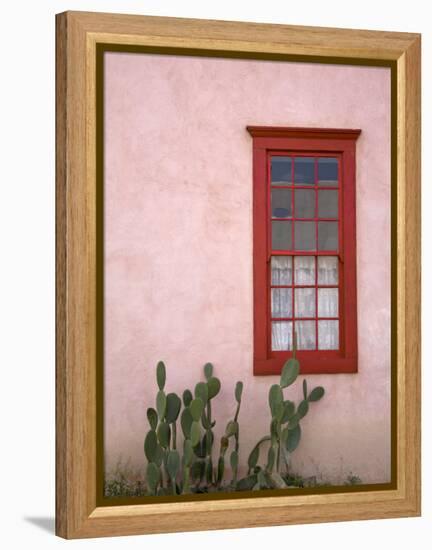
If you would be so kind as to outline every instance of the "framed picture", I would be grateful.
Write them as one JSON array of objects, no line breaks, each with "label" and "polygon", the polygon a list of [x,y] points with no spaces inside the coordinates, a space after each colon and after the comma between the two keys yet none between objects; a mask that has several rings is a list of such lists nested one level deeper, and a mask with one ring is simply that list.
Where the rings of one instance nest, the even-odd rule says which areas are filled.
[{"label": "framed picture", "polygon": [[212,529],[420,515],[420,35],[414,34],[74,12],[57,15],[57,535],[69,538]]}]

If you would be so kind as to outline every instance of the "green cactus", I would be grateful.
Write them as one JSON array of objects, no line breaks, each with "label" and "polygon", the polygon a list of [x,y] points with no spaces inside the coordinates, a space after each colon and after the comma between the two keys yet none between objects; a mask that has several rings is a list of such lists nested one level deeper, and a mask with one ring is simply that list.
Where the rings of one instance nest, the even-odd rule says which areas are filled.
[{"label": "green cactus", "polygon": [[316,387],[311,391],[311,392],[308,397],[309,402],[315,402],[321,399],[323,396],[325,392],[324,388],[320,386]]},{"label": "green cactus", "polygon": [[156,408],[159,420],[161,422],[164,418],[166,410],[166,396],[163,390],[159,390],[156,397]]},{"label": "green cactus", "polygon": [[208,380],[212,377],[213,373],[213,365],[210,363],[206,363],[204,366],[204,373],[206,380]]},{"label": "green cactus", "polygon": [[[279,489],[286,486],[281,471],[281,459],[288,468],[291,453],[297,449],[301,439],[301,421],[309,412],[311,403],[318,401],[324,396],[324,389],[318,385],[309,393],[306,379],[302,383],[303,397],[297,407],[293,401],[284,398],[284,390],[295,382],[299,374],[299,363],[296,357],[296,338],[294,338],[293,355],[283,366],[279,384],[274,384],[269,388],[268,401],[271,415],[270,432],[258,441],[248,457],[248,475],[238,481],[240,436],[239,415],[243,391],[243,382],[237,382],[234,391],[236,406],[233,418],[228,421],[220,442],[219,456],[215,468],[213,464],[214,427],[216,422],[212,417],[212,402],[220,392],[221,386],[220,380],[213,375],[214,369],[212,363],[206,363],[203,368],[205,380],[195,384],[194,393],[187,389],[182,393],[182,399],[174,392],[166,394],[166,367],[161,360],[156,366],[156,377],[158,389],[156,396],[156,408],[147,408],[147,418],[150,429],[144,438],[144,453],[147,460],[146,475],[148,495],[161,495],[208,491],[211,487],[218,488],[223,485],[225,470],[225,458],[228,453],[232,476],[229,485],[237,490]],[[178,420],[184,437],[181,453],[176,449]],[[266,458],[261,451],[266,448]],[[266,462],[260,466],[260,458]]]},{"label": "green cactus", "polygon": [[194,454],[192,444],[190,439],[184,439],[183,452],[182,462],[183,470],[183,474],[182,493],[186,494],[190,492],[190,471],[193,458]]},{"label": "green cactus", "polygon": [[183,402],[185,407],[188,407],[193,399],[193,396],[190,390],[188,389],[186,389],[183,393]]},{"label": "green cactus", "polygon": [[217,396],[220,390],[221,386],[220,380],[218,378],[214,377],[210,377],[207,382],[208,394],[208,399],[210,400]]},{"label": "green cactus", "polygon": [[160,468],[156,464],[152,462],[148,462],[146,473],[146,479],[148,491],[150,495],[156,495],[157,488],[160,483],[161,479],[161,475]]},{"label": "green cactus", "polygon": [[196,398],[191,401],[189,408],[192,417],[195,422],[197,422],[200,420],[202,413],[204,409],[204,404],[201,398]]},{"label": "green cactus", "polygon": [[144,450],[146,458],[149,462],[153,462],[157,456],[157,452],[158,442],[156,432],[157,431],[151,430],[147,434],[144,443]]},{"label": "green cactus", "polygon": [[169,448],[170,444],[171,434],[171,430],[169,424],[166,422],[161,422],[158,426],[157,431],[157,435],[160,445],[165,449]]},{"label": "green cactus", "polygon": [[[300,421],[308,414],[310,402],[317,401],[324,395],[324,389],[320,387],[314,388],[308,396],[307,380],[303,380],[302,386],[303,392],[303,398],[297,407],[292,401],[284,399],[283,390],[295,382],[299,374],[300,367],[299,362],[296,358],[296,337],[294,333],[293,352],[293,357],[287,360],[282,369],[279,385],[275,384],[270,387],[268,399],[271,414],[270,435],[262,437],[251,451],[248,460],[248,477],[256,473],[256,479],[250,481],[249,485],[254,481],[253,489],[266,487],[281,488],[281,459],[285,460],[285,465],[288,466],[289,456],[299,445],[301,437]],[[260,452],[262,445],[266,444],[270,443],[267,453],[267,461],[264,467],[259,466]],[[241,480],[237,484],[237,488],[245,485]]]},{"label": "green cactus", "polygon": [[147,416],[150,427],[152,430],[156,430],[158,421],[158,416],[156,410],[152,408],[148,408],[147,411]]},{"label": "green cactus", "polygon": [[232,482],[233,487],[235,484],[237,479],[238,467],[239,458],[238,453],[235,449],[231,452],[230,459],[230,464],[233,475]]},{"label": "green cactus", "polygon": [[159,361],[157,365],[156,372],[157,383],[160,391],[164,390],[166,379],[166,369],[165,365],[163,361]]},{"label": "green cactus", "polygon": [[177,450],[170,450],[167,455],[166,465],[166,469],[170,479],[172,491],[175,495],[177,491],[176,484],[176,478],[180,468],[180,456]]},{"label": "green cactus", "polygon": [[201,432],[199,422],[194,420],[191,425],[190,435],[190,439],[193,447],[195,447],[200,441]]},{"label": "green cactus", "polygon": [[181,415],[180,422],[183,434],[185,438],[190,438],[190,432],[193,420],[192,416],[190,412],[190,409],[188,407],[183,410]]},{"label": "green cactus", "polygon": [[196,384],[194,395],[195,393],[195,398],[201,399],[202,402],[204,406],[205,406],[209,398],[208,391],[208,387],[207,383],[201,382],[200,382]]}]

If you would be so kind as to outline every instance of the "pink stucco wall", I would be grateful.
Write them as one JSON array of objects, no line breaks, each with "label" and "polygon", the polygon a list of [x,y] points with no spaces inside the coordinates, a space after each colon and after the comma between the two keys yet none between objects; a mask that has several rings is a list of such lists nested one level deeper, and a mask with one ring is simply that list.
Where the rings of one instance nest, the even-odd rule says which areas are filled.
[{"label": "pink stucco wall", "polygon": [[[389,481],[390,467],[390,75],[388,69],[323,65],[112,53],[106,55],[105,278],[105,434],[107,467],[112,467],[120,457],[136,466],[144,465],[143,438],[147,429],[146,408],[155,404],[155,365],[161,358],[167,363],[167,390],[180,393],[188,386],[191,390],[202,375],[202,364],[212,361],[223,388],[213,407],[220,430],[234,410],[233,388],[237,379],[244,381],[244,396],[241,413],[241,463],[245,463],[254,442],[268,431],[267,392],[277,378],[252,376],[252,142],[245,125],[265,125],[362,128],[357,148],[358,319],[359,373],[352,375],[309,375],[310,383],[324,385],[327,396],[313,407],[303,423],[303,439],[293,459],[293,468],[305,475],[317,475],[333,481],[341,481],[351,472],[369,483]],[[300,389],[289,389],[291,397],[300,397]]]}]

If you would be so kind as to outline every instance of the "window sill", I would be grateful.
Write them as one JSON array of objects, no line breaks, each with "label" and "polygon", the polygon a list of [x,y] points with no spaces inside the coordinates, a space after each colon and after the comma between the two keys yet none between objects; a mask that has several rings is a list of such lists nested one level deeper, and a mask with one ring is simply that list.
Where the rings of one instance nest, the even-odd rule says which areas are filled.
[{"label": "window sill", "polygon": [[[346,357],[339,352],[330,351],[326,352],[304,352],[298,351],[296,356],[300,363],[300,374],[325,374],[348,373],[358,373],[358,364],[357,357]],[[270,375],[276,375],[280,374],[284,363],[292,356],[292,352],[274,352],[271,357],[264,359],[254,358],[253,372],[255,376]]]}]

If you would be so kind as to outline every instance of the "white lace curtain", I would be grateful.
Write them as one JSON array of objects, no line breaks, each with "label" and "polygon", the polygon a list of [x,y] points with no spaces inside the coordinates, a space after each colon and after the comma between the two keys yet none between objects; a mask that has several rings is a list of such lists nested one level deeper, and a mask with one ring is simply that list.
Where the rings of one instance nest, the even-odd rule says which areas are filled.
[{"label": "white lace curtain", "polygon": [[[339,301],[338,288],[320,288],[320,285],[338,285],[338,258],[333,256],[273,256],[271,263],[271,285],[315,285],[308,288],[294,288],[294,297],[292,288],[271,288],[271,309],[273,318],[295,318],[294,322],[285,320],[272,322],[272,349],[275,351],[292,349],[293,335],[293,329],[296,333],[298,349],[308,350],[317,349],[324,350],[339,349],[339,323],[338,318]],[[318,317],[318,326],[315,320],[301,320],[313,317]],[[316,340],[318,331],[318,347]],[[335,320],[320,318],[335,318]],[[319,288],[315,287],[316,282]]]}]

